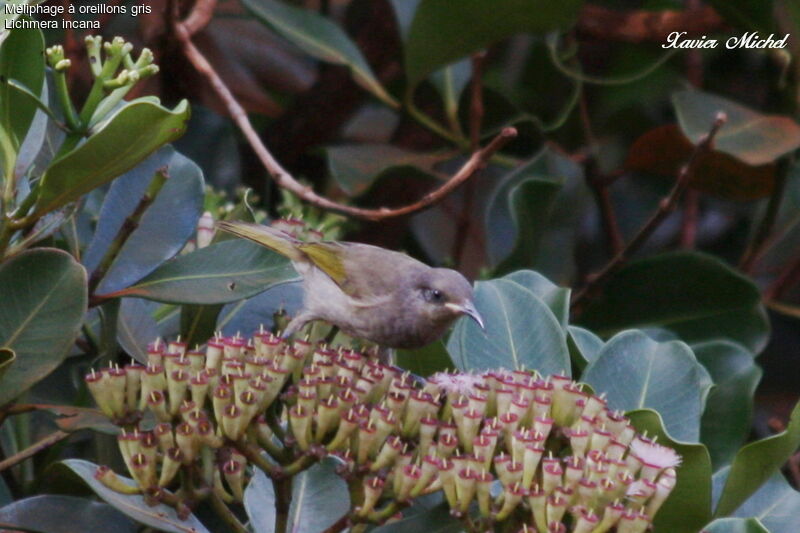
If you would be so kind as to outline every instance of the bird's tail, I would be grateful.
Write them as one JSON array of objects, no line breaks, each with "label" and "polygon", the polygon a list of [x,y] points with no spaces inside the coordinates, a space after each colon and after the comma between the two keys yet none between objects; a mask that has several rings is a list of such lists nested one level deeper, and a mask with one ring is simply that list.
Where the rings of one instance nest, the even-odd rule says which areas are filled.
[{"label": "bird's tail", "polygon": [[222,230],[258,243],[279,253],[294,261],[303,260],[303,254],[297,247],[297,243],[301,242],[284,232],[268,226],[258,224],[235,221],[218,221],[217,227]]}]

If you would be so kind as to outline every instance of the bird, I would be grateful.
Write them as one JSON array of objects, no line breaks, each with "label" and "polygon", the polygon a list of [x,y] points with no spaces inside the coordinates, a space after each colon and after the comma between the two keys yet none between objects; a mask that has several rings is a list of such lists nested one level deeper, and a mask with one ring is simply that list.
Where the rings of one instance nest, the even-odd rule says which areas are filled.
[{"label": "bird", "polygon": [[295,269],[303,278],[304,297],[302,307],[283,332],[284,337],[290,337],[311,321],[322,320],[337,327],[352,337],[364,339],[389,349],[416,349],[427,345],[440,338],[457,318],[466,315],[484,329],[483,319],[475,306],[473,288],[463,275],[452,269],[431,267],[403,253],[363,243],[336,241],[305,242],[275,228],[259,224],[237,221],[218,221],[219,229],[260,244],[290,259]]}]

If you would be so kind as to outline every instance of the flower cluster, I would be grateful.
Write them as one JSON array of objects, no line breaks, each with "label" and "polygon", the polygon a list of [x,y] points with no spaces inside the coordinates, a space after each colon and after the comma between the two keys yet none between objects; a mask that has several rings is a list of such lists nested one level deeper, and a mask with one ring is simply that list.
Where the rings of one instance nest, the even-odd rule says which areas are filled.
[{"label": "flower cluster", "polygon": [[[155,343],[149,347],[147,366],[133,365],[90,373],[85,379],[99,407],[120,426],[119,447],[130,474],[148,497],[186,509],[211,492],[227,502],[241,501],[249,465],[260,468],[274,479],[299,472],[323,456],[336,456],[353,492],[351,522],[384,522],[417,496],[442,490],[454,516],[473,516],[487,525],[506,521],[523,529],[540,532],[644,532],[675,485],[679,455],[636,432],[627,418],[565,376],[544,377],[528,371],[440,374],[421,380],[351,349],[335,348],[301,339],[285,340],[268,333],[259,333],[248,339],[237,337],[211,339],[203,350],[188,351],[182,342]],[[106,468],[97,475],[109,486],[125,492]],[[181,470],[181,488],[174,494],[168,491]]]}]

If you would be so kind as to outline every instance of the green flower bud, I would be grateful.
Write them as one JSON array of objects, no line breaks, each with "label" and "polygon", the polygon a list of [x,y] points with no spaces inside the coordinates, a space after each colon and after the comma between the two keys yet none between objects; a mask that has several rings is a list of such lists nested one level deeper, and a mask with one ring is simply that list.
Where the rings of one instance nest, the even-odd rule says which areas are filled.
[{"label": "green flower bud", "polygon": [[122,494],[132,495],[141,494],[141,488],[127,484],[121,479],[108,466],[98,466],[93,477],[103,484],[103,485],[116,492]]},{"label": "green flower bud", "polygon": [[232,459],[222,464],[222,472],[235,500],[239,502],[243,501],[244,493],[244,462]]},{"label": "green flower bud", "polygon": [[161,467],[161,470],[158,482],[158,487],[165,487],[169,485],[174,478],[183,461],[182,451],[176,447],[168,449],[164,454]]},{"label": "green flower bud", "polygon": [[499,521],[505,520],[517,507],[522,500],[527,495],[527,491],[522,487],[520,483],[516,483],[512,485],[506,485],[504,488],[503,499],[503,503],[495,518]]},{"label": "green flower bud", "polygon": [[356,514],[359,516],[366,516],[371,512],[382,495],[385,483],[383,479],[376,477],[369,478],[365,478],[363,482],[364,502],[360,507],[356,509]]},{"label": "green flower bud", "polygon": [[563,517],[566,511],[568,504],[568,500],[562,496],[559,492],[555,492],[547,498],[546,515],[548,525],[555,523],[561,523]]},{"label": "green flower bud", "polygon": [[470,468],[466,468],[459,471],[455,477],[455,483],[457,502],[456,510],[461,513],[466,513],[475,495],[477,487],[477,481],[478,473]]}]

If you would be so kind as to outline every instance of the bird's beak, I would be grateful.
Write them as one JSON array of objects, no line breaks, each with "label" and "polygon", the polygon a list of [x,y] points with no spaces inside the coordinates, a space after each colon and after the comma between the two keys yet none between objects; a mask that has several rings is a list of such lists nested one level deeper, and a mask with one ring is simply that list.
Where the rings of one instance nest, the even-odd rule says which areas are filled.
[{"label": "bird's beak", "polygon": [[462,304],[447,303],[445,306],[457,312],[467,315],[471,318],[480,326],[482,330],[485,330],[484,322],[480,314],[474,305],[472,301],[468,301]]}]

